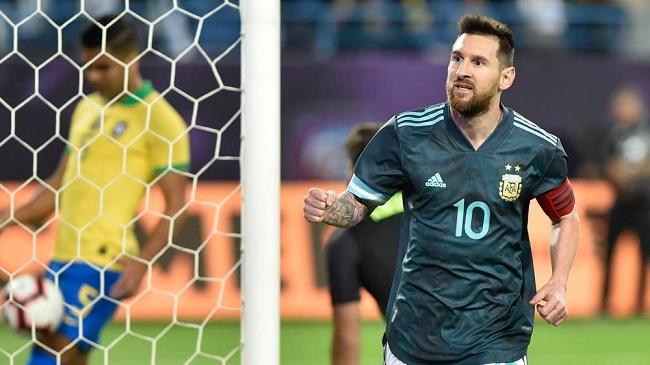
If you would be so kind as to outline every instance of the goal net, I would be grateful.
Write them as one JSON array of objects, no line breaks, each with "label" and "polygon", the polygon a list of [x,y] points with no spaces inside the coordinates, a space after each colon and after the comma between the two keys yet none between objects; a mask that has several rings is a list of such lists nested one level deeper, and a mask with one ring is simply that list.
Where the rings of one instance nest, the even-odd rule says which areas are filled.
[{"label": "goal net", "polygon": [[[142,75],[182,115],[190,142],[191,168],[177,171],[187,177],[185,223],[173,238],[169,235],[165,248],[146,263],[147,270],[137,295],[119,303],[117,314],[96,343],[91,341],[91,364],[279,364],[279,259],[279,0],[25,0],[0,2],[0,207],[12,214],[39,189],[48,189],[60,199],[66,188],[54,189],[47,182],[63,153],[70,148],[70,120],[77,104],[92,92],[83,76],[89,65],[81,62],[79,40],[80,30],[106,13],[115,13],[137,27],[141,45],[137,59]],[[35,225],[17,221],[0,233],[0,283],[27,272],[60,275],[48,268],[59,227],[65,225],[82,233],[87,227],[72,226],[59,218],[61,207],[57,204],[54,215]],[[136,216],[121,227],[125,232],[134,229],[141,246],[161,218],[173,223],[178,216],[165,216],[163,195],[155,180],[144,182],[145,193]],[[25,364],[38,337],[17,335],[0,322],[0,364]],[[94,186],[101,197],[112,184],[97,185],[77,170],[78,178]],[[76,259],[103,271],[108,269],[79,255]],[[113,139],[127,156],[132,146]],[[124,163],[120,176],[131,178]],[[135,92],[126,96],[144,103]],[[100,205],[99,215],[90,221],[106,216]]]}]

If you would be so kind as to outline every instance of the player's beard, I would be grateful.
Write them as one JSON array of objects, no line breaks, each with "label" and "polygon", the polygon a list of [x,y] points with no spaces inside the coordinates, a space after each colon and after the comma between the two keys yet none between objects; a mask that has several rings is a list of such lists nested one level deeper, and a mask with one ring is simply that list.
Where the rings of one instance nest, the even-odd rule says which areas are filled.
[{"label": "player's beard", "polygon": [[474,88],[474,95],[467,101],[457,100],[453,92],[453,82],[447,82],[446,87],[447,96],[452,109],[464,117],[471,118],[485,113],[489,108],[490,103],[493,97],[499,92],[498,83],[498,79],[483,92],[477,92],[476,88]]}]

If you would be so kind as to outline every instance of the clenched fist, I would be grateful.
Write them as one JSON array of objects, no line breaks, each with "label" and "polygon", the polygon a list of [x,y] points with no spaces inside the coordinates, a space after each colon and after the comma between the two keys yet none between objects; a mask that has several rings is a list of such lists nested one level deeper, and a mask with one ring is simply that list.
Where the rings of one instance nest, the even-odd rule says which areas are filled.
[{"label": "clenched fist", "polygon": [[550,324],[554,326],[560,325],[568,316],[568,310],[566,302],[566,290],[565,286],[551,281],[541,288],[531,300],[529,304],[536,305],[539,315]]},{"label": "clenched fist", "polygon": [[318,188],[311,188],[305,197],[303,210],[304,216],[307,221],[315,223],[322,222],[326,209],[332,205],[336,200],[337,194],[332,190],[325,191],[325,190]]}]

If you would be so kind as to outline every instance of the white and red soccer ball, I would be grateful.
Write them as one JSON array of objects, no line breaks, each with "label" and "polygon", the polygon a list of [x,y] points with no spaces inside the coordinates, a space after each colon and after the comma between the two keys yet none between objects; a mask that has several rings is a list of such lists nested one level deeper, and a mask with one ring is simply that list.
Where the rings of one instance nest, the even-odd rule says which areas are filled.
[{"label": "white and red soccer ball", "polygon": [[28,335],[32,333],[32,327],[38,332],[52,332],[57,329],[63,317],[63,298],[61,293],[54,283],[44,278],[26,274],[13,277],[5,287],[2,293],[2,313],[5,323],[14,330],[20,333]]}]

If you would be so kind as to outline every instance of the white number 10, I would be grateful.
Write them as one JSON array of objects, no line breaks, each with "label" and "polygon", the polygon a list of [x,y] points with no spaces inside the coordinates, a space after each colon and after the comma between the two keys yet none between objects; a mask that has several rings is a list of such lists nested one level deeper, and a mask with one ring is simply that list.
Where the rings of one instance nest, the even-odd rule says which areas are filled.
[{"label": "white number 10", "polygon": [[[456,229],[455,236],[457,237],[461,237],[463,233],[463,227],[465,233],[470,239],[477,240],[483,238],[488,233],[490,222],[490,210],[486,203],[480,201],[476,201],[469,204],[465,212],[465,200],[461,199],[454,205],[457,209]],[[483,212],[483,223],[480,232],[475,232],[472,227],[473,212],[475,208],[480,208]]]}]

